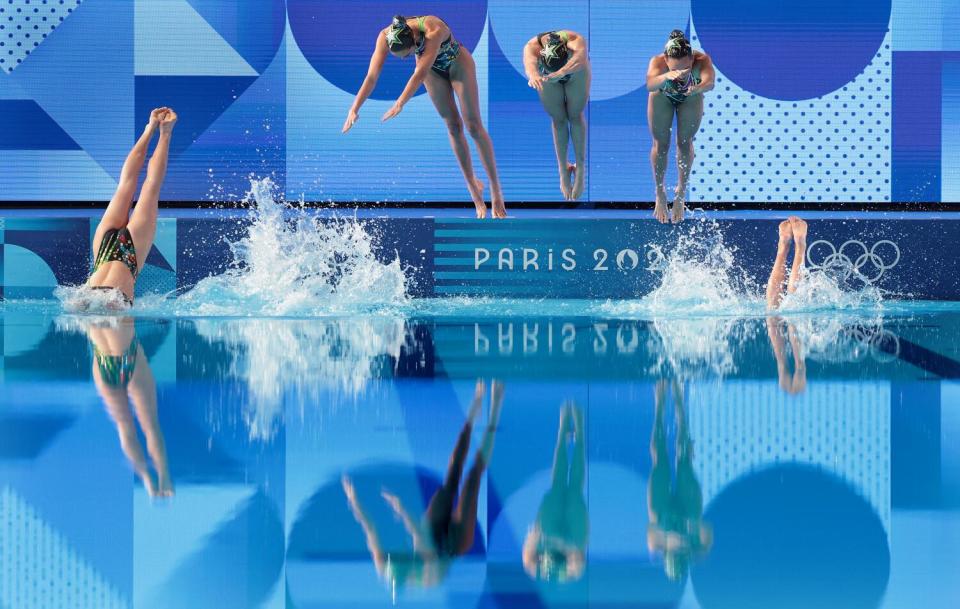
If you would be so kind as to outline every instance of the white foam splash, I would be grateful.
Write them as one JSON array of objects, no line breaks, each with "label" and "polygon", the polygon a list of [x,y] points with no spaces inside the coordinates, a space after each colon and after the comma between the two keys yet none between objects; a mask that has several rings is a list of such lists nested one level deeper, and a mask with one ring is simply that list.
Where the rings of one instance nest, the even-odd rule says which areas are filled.
[{"label": "white foam splash", "polygon": [[723,377],[737,372],[736,354],[741,345],[745,344],[757,333],[757,325],[744,319],[716,317],[702,317],[691,319],[664,319],[654,320],[652,325],[653,331],[648,350],[657,357],[652,374],[671,374],[684,379],[715,376]]},{"label": "white foam splash", "polygon": [[[659,283],[649,294],[637,300],[605,303],[600,309],[603,314],[639,316],[654,318],[700,316],[752,316],[768,314],[762,287],[748,275],[738,260],[736,248],[725,243],[723,233],[715,221],[703,219],[690,222],[666,255],[655,249],[652,258],[652,270],[660,273]],[[866,282],[860,286],[829,270],[806,270],[796,292],[784,295],[779,311],[790,312],[867,308],[877,308],[882,302],[882,291]],[[776,242],[771,238],[770,264],[775,259]]]},{"label": "white foam splash", "polygon": [[401,318],[379,316],[347,319],[321,320],[243,319],[227,320],[197,320],[193,322],[199,335],[211,344],[220,343],[230,354],[229,375],[245,384],[249,393],[243,407],[243,416],[251,439],[270,440],[279,428],[285,408],[291,406],[307,407],[327,403],[335,396],[357,396],[381,371],[380,367],[385,361],[396,362],[407,339],[406,322]]},{"label": "white foam splash", "polygon": [[59,286],[54,289],[54,296],[60,301],[65,312],[79,314],[114,314],[126,312],[131,309],[120,290],[104,290],[91,288],[84,285],[79,286]]},{"label": "white foam splash", "polygon": [[375,257],[375,240],[368,227],[354,218],[319,219],[301,208],[290,210],[269,178],[252,180],[247,199],[257,203],[247,235],[229,244],[235,263],[222,274],[202,279],[193,289],[177,298],[175,309],[177,315],[321,315],[367,310],[377,307],[407,303],[407,279],[398,258],[385,264]]}]

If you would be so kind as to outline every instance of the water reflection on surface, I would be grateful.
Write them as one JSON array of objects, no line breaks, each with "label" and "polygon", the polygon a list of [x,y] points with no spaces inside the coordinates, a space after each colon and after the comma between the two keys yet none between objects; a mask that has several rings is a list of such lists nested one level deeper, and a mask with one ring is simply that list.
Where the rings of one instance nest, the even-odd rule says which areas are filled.
[{"label": "water reflection on surface", "polygon": [[960,454],[951,440],[960,429],[960,316],[946,313],[911,317],[856,316],[624,320],[609,318],[417,319],[389,316],[318,320],[46,317],[4,314],[0,421],[0,606],[177,607],[447,606],[452,607],[630,606],[723,607],[953,607],[960,591],[951,575],[960,565]]}]

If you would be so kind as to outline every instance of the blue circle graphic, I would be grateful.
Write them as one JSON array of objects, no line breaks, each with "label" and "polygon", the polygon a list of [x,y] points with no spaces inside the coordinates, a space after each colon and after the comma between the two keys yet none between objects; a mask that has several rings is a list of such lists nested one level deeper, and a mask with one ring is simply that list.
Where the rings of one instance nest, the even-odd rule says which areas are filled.
[{"label": "blue circle graphic", "polygon": [[[472,51],[478,43],[486,22],[487,0],[463,0],[453,3],[446,0],[398,1],[370,0],[354,0],[346,11],[343,0],[288,0],[288,16],[292,33],[300,49],[313,68],[328,81],[345,92],[355,95],[364,80],[379,32],[389,24],[394,14],[407,16],[436,15],[448,24],[456,40]],[[414,70],[412,57],[405,61],[390,56],[387,61],[371,99],[390,100],[399,96]]]},{"label": "blue circle graphic", "polygon": [[692,0],[691,11],[695,31],[704,50],[709,53],[720,71],[743,89],[764,97],[783,100],[811,99],[837,90],[852,80],[868,66],[880,47],[888,30],[891,11],[891,0],[786,0],[779,2],[768,0]]}]

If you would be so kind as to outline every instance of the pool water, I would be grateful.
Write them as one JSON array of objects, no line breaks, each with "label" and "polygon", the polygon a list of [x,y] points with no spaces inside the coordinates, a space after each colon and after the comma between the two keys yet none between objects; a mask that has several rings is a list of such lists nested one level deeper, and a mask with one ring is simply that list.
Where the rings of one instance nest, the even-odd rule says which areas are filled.
[{"label": "pool water", "polygon": [[0,607],[29,607],[450,607],[917,608],[954,608],[960,597],[960,377],[960,304],[906,303],[769,317],[653,315],[644,307],[595,302],[450,301],[408,304],[372,314],[301,318],[156,316],[147,306],[131,317],[68,315],[52,304],[1,302],[3,351],[0,381]]}]

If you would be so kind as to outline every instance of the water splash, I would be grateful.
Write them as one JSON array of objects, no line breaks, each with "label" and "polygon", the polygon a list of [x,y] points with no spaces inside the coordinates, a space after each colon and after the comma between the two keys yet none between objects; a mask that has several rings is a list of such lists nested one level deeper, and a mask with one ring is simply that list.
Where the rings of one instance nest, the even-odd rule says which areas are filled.
[{"label": "water splash", "polygon": [[[668,248],[654,247],[648,255],[649,269],[660,274],[659,282],[650,293],[637,300],[605,303],[599,310],[603,314],[666,318],[700,316],[755,316],[768,314],[763,287],[748,273],[738,259],[737,248],[726,244],[718,222],[707,219],[699,219],[688,223],[673,245]],[[785,295],[779,310],[786,312],[878,308],[883,301],[881,290],[868,282],[860,281],[858,274],[829,269],[805,270],[796,292]],[[776,243],[771,237],[770,264],[775,259]]]},{"label": "water splash", "polygon": [[738,372],[736,356],[739,349],[757,334],[758,325],[742,318],[702,317],[691,319],[653,320],[651,338],[647,346],[649,352],[655,356],[655,363],[650,374],[666,374],[684,379],[708,377],[723,377]]},{"label": "water splash", "polygon": [[390,374],[409,338],[405,319],[385,315],[359,318],[323,320],[245,319],[223,320],[197,320],[192,323],[198,334],[210,344],[224,347],[231,356],[226,375],[241,382],[247,388],[242,400],[242,415],[251,439],[270,440],[279,428],[286,408],[293,407],[292,412],[321,404],[330,404],[333,399],[357,397],[371,380]]},{"label": "water splash", "polygon": [[65,312],[80,314],[112,314],[123,313],[130,308],[123,295],[119,290],[103,290],[91,288],[85,285],[78,286],[59,286],[54,289],[54,297],[59,300]]},{"label": "water splash", "polygon": [[375,236],[369,226],[353,218],[338,217],[321,219],[301,208],[290,210],[269,178],[251,181],[251,188],[245,199],[256,204],[247,234],[235,241],[228,241],[234,262],[224,273],[206,278],[175,301],[175,315],[261,315],[272,316],[307,315],[311,316],[366,311],[386,306],[401,305],[407,302],[407,279],[398,257],[389,263],[381,262],[375,255]]}]

